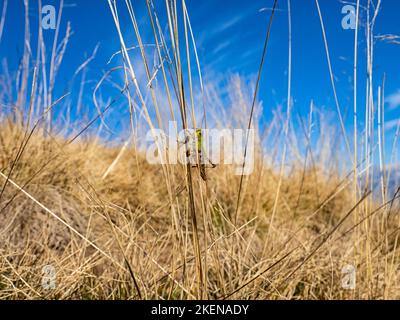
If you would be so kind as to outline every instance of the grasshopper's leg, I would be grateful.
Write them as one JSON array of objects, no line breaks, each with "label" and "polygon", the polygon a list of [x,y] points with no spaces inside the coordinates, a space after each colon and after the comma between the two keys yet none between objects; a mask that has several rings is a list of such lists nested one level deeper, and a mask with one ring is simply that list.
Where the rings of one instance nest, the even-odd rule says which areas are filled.
[{"label": "grasshopper's leg", "polygon": [[204,164],[201,164],[200,167],[200,174],[201,178],[205,181],[207,181],[206,168]]}]

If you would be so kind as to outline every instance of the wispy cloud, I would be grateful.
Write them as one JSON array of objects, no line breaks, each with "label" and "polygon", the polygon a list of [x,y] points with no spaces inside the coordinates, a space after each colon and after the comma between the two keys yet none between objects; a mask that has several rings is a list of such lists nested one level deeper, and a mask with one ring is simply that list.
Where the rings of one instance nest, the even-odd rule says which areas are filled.
[{"label": "wispy cloud", "polygon": [[219,44],[214,48],[212,53],[215,55],[216,54],[217,54],[224,49],[228,47],[232,44],[232,40],[230,39],[231,40],[227,40]]},{"label": "wispy cloud", "polygon": [[216,28],[214,29],[214,33],[219,33],[225,31],[238,23],[243,19],[245,18],[246,14],[242,14],[244,13],[237,15],[227,20],[222,23]]},{"label": "wispy cloud", "polygon": [[399,90],[391,95],[386,99],[389,104],[389,107],[392,109],[399,107],[400,107],[400,88]]},{"label": "wispy cloud", "polygon": [[226,31],[231,28],[235,26],[245,19],[249,17],[248,16],[257,12],[257,10],[254,6],[250,6],[250,7],[235,14],[224,21],[217,26],[216,26],[212,32],[212,34],[217,34]]},{"label": "wispy cloud", "polygon": [[[261,7],[258,11],[258,12],[271,11],[274,9],[270,7],[263,7],[262,9]],[[284,10],[280,9],[275,8],[275,11],[282,11]]]},{"label": "wispy cloud", "polygon": [[400,120],[396,119],[392,119],[394,120],[391,120],[385,123],[385,130],[387,130],[388,131],[398,127],[400,123]]}]

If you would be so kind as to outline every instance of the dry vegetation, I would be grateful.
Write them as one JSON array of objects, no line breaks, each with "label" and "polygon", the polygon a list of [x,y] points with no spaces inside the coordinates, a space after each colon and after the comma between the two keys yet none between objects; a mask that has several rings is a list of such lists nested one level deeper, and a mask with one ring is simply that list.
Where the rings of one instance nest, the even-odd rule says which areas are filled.
[{"label": "dry vegetation", "polygon": [[[202,180],[198,169],[179,165],[150,165],[133,142],[126,147],[114,146],[85,131],[91,123],[66,135],[61,124],[48,127],[48,109],[64,102],[45,95],[42,70],[28,66],[21,82],[13,113],[2,116],[0,139],[0,299],[7,299],[259,299],[400,299],[399,249],[400,213],[396,192],[391,196],[386,187],[386,174],[380,174],[377,195],[370,192],[374,185],[369,179],[376,176],[370,171],[374,160],[369,158],[370,149],[364,150],[365,156],[356,148],[350,152],[358,165],[343,166],[343,161],[351,162],[344,152],[334,152],[347,149],[345,141],[337,142],[334,137],[347,134],[327,125],[317,111],[311,109],[309,119],[303,119],[304,131],[295,132],[289,122],[291,107],[289,102],[285,113],[277,111],[271,124],[264,130],[259,129],[254,173],[249,176],[234,176],[232,167],[222,165],[208,171],[208,181]],[[192,110],[192,82],[183,84],[182,70],[187,68],[180,59],[192,43],[187,13],[176,1],[166,1],[170,35],[177,40],[178,29],[186,40],[179,46],[176,40],[170,49],[170,70],[163,63],[158,70],[167,97],[176,96],[161,105],[172,111],[171,117],[181,118],[180,127],[195,127],[195,114]],[[136,84],[135,75],[119,24],[116,5],[109,1],[120,38],[125,74],[124,96],[129,107],[134,100],[140,110],[162,107],[150,85],[152,103],[144,101],[141,86]],[[236,119],[253,119],[241,127],[256,126],[256,101],[249,105],[239,99],[231,118],[223,117],[215,122],[227,127],[234,126]],[[164,45],[157,46],[156,55],[163,57],[167,54],[166,45],[157,24],[157,17],[149,1],[149,12],[156,40]],[[346,265],[356,266],[356,288],[348,291],[342,287],[342,268]],[[56,289],[48,290],[42,287],[42,267],[52,264],[56,271]],[[313,123],[317,118],[321,128],[316,144],[310,142]],[[375,134],[376,118],[370,117],[366,136]],[[137,26],[130,2],[126,0],[127,8],[133,25]],[[150,128],[156,126],[153,116],[145,118]],[[232,86],[238,97],[242,97],[240,85]],[[263,143],[266,139],[274,147],[266,151]],[[39,53],[37,67],[45,62]],[[138,43],[142,46],[139,32],[135,27]],[[183,10],[182,22],[175,13]],[[147,59],[144,49],[141,53],[145,65]],[[131,120],[134,128],[138,126],[132,115]],[[49,61],[62,61],[58,55]],[[369,148],[381,150],[381,144]],[[166,117],[159,125],[171,119]],[[52,54],[63,54],[62,50]]]}]

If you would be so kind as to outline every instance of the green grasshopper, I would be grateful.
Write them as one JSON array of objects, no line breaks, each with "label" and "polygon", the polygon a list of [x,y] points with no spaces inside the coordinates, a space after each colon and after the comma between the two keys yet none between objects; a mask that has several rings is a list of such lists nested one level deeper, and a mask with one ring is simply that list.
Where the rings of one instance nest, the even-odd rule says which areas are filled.
[{"label": "green grasshopper", "polygon": [[[195,129],[195,137],[196,141],[195,150],[194,150],[197,154],[197,164],[191,166],[194,167],[199,167],[200,171],[200,175],[203,180],[207,181],[206,167],[207,167],[203,157],[205,157],[203,147],[203,138],[202,129],[197,128],[199,129]],[[215,169],[216,165],[212,163],[210,159],[207,158],[207,160],[211,166],[210,167]],[[191,150],[189,150],[189,154],[187,155],[189,158]],[[187,137],[186,142],[187,143],[189,139]]]}]

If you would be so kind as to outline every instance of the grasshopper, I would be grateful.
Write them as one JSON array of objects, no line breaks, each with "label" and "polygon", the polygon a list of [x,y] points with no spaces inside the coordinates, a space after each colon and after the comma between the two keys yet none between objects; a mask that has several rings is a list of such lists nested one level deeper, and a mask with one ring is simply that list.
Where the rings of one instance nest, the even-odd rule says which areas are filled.
[{"label": "grasshopper", "polygon": [[[203,142],[202,129],[196,129],[196,142],[198,158],[199,158],[200,174],[203,180],[205,181],[207,180],[206,169],[206,165],[203,160],[203,156],[204,158],[205,156],[203,152]],[[211,168],[215,168],[217,166],[216,165],[212,163],[210,159],[207,158],[208,162],[211,164]]]},{"label": "grasshopper", "polygon": [[[191,166],[194,168],[198,167],[200,170],[200,174],[201,178],[205,181],[207,181],[206,166],[207,168],[206,162],[208,162],[210,166],[207,166],[215,169],[216,165],[212,163],[210,159],[207,158],[207,161],[204,161],[205,158],[203,144],[203,137],[202,130],[201,128],[197,128],[196,130],[195,128],[195,146],[192,146],[192,148],[188,148],[187,158],[188,156],[189,158],[192,152],[196,154],[197,154],[197,159],[196,161],[197,163]],[[185,141],[186,144],[190,140],[188,136]]]}]

